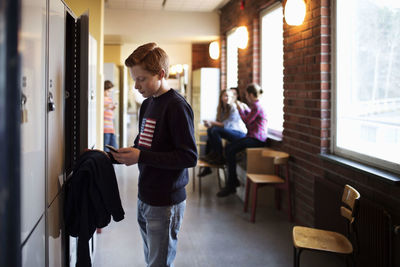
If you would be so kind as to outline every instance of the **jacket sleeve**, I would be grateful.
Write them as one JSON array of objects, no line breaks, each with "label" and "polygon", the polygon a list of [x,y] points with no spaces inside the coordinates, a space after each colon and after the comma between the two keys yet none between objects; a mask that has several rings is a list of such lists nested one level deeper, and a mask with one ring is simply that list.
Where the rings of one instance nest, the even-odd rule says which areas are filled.
[{"label": "jacket sleeve", "polygon": [[125,212],[124,211],[121,203],[118,186],[114,169],[109,159],[101,154],[97,154],[95,160],[95,169],[96,173],[94,180],[96,184],[96,188],[91,191],[92,195],[96,195],[96,191],[97,189],[100,193],[102,201],[95,201],[94,205],[97,211],[98,223],[100,223],[102,227],[106,226],[109,222],[109,215],[111,214],[115,222],[121,221],[124,217]]},{"label": "jacket sleeve", "polygon": [[242,119],[246,125],[248,125],[252,123],[257,117],[258,115],[259,117],[260,110],[258,105],[253,105],[253,106],[248,114],[244,113],[247,111],[241,111],[240,114],[242,118]]},{"label": "jacket sleeve", "polygon": [[197,151],[194,134],[193,112],[190,106],[182,100],[180,102],[170,105],[167,110],[166,118],[168,121],[168,128],[170,132],[171,140],[174,150],[166,152],[141,151],[139,159],[139,162],[156,167],[166,169],[180,169],[194,167],[197,163]]}]

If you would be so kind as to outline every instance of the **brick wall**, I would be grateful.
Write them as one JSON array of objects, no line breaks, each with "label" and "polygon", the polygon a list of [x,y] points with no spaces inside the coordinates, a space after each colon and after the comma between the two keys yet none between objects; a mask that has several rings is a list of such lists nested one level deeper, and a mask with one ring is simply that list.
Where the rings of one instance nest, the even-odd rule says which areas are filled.
[{"label": "brick wall", "polygon": [[[241,1],[239,0],[232,0],[221,9],[220,24],[220,35],[221,40],[225,40],[227,32],[237,27],[246,26],[249,33],[249,38],[247,47],[244,49],[239,49],[238,54],[238,87],[241,92],[245,89],[247,84],[254,82],[259,83],[260,81],[260,61],[259,28],[259,12],[262,8],[274,3],[274,0],[264,1],[257,0],[255,1],[245,1],[244,9],[240,9]],[[226,66],[222,65],[221,72],[221,81],[225,81],[221,88],[226,88]]]},{"label": "brick wall", "polygon": [[215,60],[210,57],[209,54],[209,44],[211,43],[203,43],[199,44],[192,44],[192,70],[195,70],[204,67],[209,67],[220,68],[220,61],[219,59]]},{"label": "brick wall", "polygon": [[[304,23],[299,26],[290,26],[284,23],[284,123],[283,140],[279,142],[268,142],[272,147],[289,152],[291,156],[290,165],[295,220],[299,224],[314,225],[315,214],[314,209],[314,183],[316,179],[326,179],[342,187],[346,182],[356,187],[361,194],[377,202],[389,210],[394,215],[394,223],[399,223],[400,205],[400,187],[385,182],[371,175],[367,175],[346,167],[321,159],[320,153],[329,152],[330,148],[331,106],[331,35],[330,0],[308,0],[306,17]],[[220,26],[220,36],[223,41],[226,33],[233,28],[239,26],[247,26],[249,33],[249,42],[247,48],[239,51],[238,68],[239,87],[242,91],[248,82],[259,82],[260,78],[259,65],[259,12],[278,1],[273,0],[267,1],[257,0],[247,1],[244,10],[240,10],[240,0],[232,0],[221,9]],[[225,80],[226,72],[226,65],[223,61],[221,65],[221,80]]]},{"label": "brick wall", "polygon": [[330,111],[330,48],[329,1],[308,1],[306,17],[302,25],[294,27],[284,24],[284,121],[283,146],[294,158],[297,164],[292,164],[292,177],[294,185],[294,193],[296,197],[295,213],[298,221],[307,224],[313,224],[314,214],[314,178],[323,176],[323,169],[318,153],[326,152],[329,147]]}]

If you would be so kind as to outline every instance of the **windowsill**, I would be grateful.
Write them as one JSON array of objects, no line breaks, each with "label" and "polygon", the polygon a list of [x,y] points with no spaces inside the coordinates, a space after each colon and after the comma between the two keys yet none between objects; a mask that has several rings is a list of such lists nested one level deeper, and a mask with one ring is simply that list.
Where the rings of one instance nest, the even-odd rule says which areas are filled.
[{"label": "windowsill", "polygon": [[282,131],[272,130],[274,129],[268,129],[267,139],[270,139],[276,142],[281,142],[283,138],[282,137]]},{"label": "windowsill", "polygon": [[268,133],[267,138],[268,139],[270,139],[277,142],[281,142],[282,141],[282,137],[281,135],[279,136],[275,134],[271,133]]},{"label": "windowsill", "polygon": [[363,173],[367,175],[370,175],[388,183],[396,185],[400,185],[400,176],[387,171],[384,171],[370,166],[353,161],[342,157],[330,154],[319,154],[319,156],[323,159],[340,165],[357,171]]}]

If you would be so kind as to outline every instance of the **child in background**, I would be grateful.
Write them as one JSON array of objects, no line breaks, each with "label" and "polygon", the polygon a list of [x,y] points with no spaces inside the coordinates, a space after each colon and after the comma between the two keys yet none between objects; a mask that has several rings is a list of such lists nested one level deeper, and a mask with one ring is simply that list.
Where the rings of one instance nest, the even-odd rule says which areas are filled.
[{"label": "child in background", "polygon": [[[209,153],[201,160],[217,165],[224,164],[225,161],[223,153],[222,141],[221,138],[223,138],[230,142],[243,138],[246,134],[247,130],[240,116],[235,104],[236,98],[231,90],[222,90],[220,94],[218,107],[217,108],[217,114],[216,121],[206,120],[204,122],[205,127],[207,127],[207,133],[208,137],[207,141],[206,150]],[[199,177],[201,177],[211,173],[211,169],[209,167],[205,167],[199,172]]]},{"label": "child in background", "polygon": [[116,148],[117,148],[117,144],[116,140],[114,127],[113,122],[113,113],[116,106],[113,102],[112,95],[112,89],[114,86],[112,82],[108,80],[107,79],[104,83],[104,151],[109,152],[110,150],[106,146],[106,145],[110,145]]}]

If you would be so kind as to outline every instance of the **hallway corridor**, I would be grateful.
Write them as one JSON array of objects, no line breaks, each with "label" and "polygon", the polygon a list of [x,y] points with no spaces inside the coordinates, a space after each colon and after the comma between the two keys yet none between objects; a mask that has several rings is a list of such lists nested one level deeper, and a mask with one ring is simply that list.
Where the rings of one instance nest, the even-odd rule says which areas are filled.
[{"label": "hallway corridor", "polygon": [[[199,197],[198,191],[192,193],[192,170],[189,170],[190,182],[186,188],[188,196],[186,209],[183,224],[178,237],[178,250],[175,262],[175,267],[255,267],[263,266],[280,267],[293,266],[293,251],[291,235],[292,224],[288,222],[286,213],[275,210],[274,203],[264,204],[260,201],[255,224],[249,222],[249,213],[243,213],[243,203],[235,194],[225,198],[217,198],[216,195],[218,187],[215,174],[202,178],[202,196]],[[142,248],[142,242],[136,219],[137,188],[138,170],[136,165],[128,167],[114,164],[122,202],[126,215],[123,221],[116,223],[112,221],[98,236],[97,243],[97,249],[93,267],[126,267],[145,266]],[[321,254],[304,252],[301,259],[301,266],[314,267],[326,267],[345,266],[344,261],[336,256],[327,254]],[[129,137],[128,144],[133,143],[133,137]],[[136,129],[130,129],[130,133],[134,133]]]},{"label": "hallway corridor", "polygon": [[[291,237],[292,224],[287,221],[287,213],[276,211],[273,205],[259,207],[255,224],[249,223],[249,214],[242,211],[243,204],[238,197],[233,195],[229,197],[220,199],[215,196],[218,187],[215,177],[208,176],[203,179],[202,188],[202,195],[200,199],[197,191],[193,194],[191,182],[187,187],[188,199],[183,223],[179,236],[177,256],[175,262],[175,267],[255,267],[262,266],[281,267],[292,266],[292,257],[293,251]],[[136,219],[137,180],[138,174],[137,166],[115,166],[122,202],[126,215],[124,220],[117,223],[113,222],[102,231],[97,240],[97,250],[93,267],[126,267],[145,266],[142,249],[142,243]],[[301,266],[314,267],[323,267],[345,266],[344,261],[336,256],[325,254],[310,253],[304,252]]]}]

